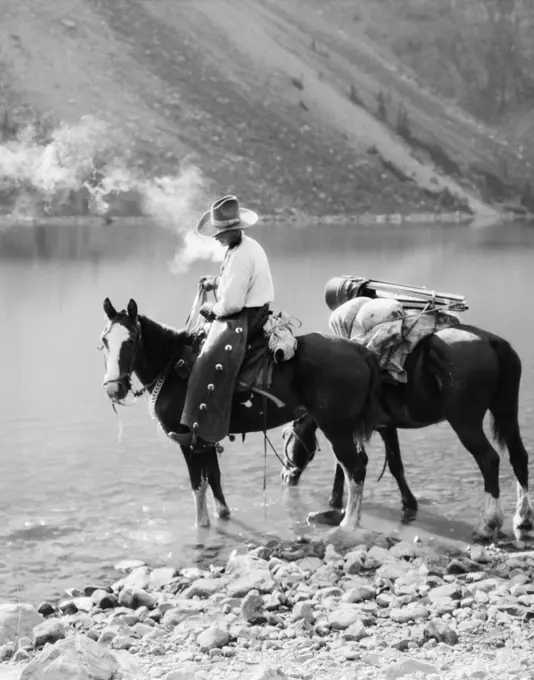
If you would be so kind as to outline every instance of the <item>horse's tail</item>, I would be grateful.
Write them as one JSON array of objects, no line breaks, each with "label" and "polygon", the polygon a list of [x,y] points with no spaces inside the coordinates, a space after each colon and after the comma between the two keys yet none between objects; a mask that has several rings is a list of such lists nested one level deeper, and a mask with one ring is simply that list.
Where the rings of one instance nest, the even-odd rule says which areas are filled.
[{"label": "horse's tail", "polygon": [[518,431],[519,390],[522,368],[521,360],[517,353],[506,340],[496,337],[491,337],[490,344],[499,359],[499,379],[497,388],[489,408],[492,416],[492,434],[502,448]]},{"label": "horse's tail", "polygon": [[372,351],[368,350],[364,356],[364,360],[368,367],[370,372],[370,378],[367,395],[363,406],[355,433],[356,437],[363,441],[368,441],[378,426],[381,413],[381,373],[378,359]]}]

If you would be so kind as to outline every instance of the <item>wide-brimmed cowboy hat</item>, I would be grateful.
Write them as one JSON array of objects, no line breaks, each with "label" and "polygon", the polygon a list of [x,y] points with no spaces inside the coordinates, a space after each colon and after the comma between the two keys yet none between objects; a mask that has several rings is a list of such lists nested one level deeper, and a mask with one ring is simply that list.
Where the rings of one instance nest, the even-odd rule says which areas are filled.
[{"label": "wide-brimmed cowboy hat", "polygon": [[228,195],[219,199],[212,204],[211,208],[202,215],[196,227],[197,233],[203,236],[210,237],[216,236],[226,231],[238,229],[244,229],[254,225],[259,219],[257,214],[253,211],[239,206],[239,202],[236,196]]}]

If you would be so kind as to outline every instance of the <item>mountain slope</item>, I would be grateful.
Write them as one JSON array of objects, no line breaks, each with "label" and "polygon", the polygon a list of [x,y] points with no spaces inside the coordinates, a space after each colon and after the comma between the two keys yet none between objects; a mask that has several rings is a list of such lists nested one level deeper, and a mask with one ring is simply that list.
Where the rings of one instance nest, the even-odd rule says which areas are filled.
[{"label": "mountain slope", "polygon": [[[468,204],[473,212],[487,212],[486,173],[499,178],[494,154],[502,153],[485,128],[458,109],[425,92],[393,68],[394,61],[363,38],[348,31],[344,17],[349,5],[339,0],[326,10],[315,0],[242,0],[238,3],[220,0],[51,0],[4,0],[6,10],[0,26],[1,104],[10,120],[23,121],[37,112],[53,120],[74,122],[89,113],[128,133],[134,144],[132,159],[148,173],[173,173],[185,155],[203,171],[209,196],[234,190],[246,198],[248,204],[269,213],[292,208],[311,214],[355,212],[398,212],[452,209]],[[404,109],[408,112],[409,134],[398,135],[391,117]],[[385,117],[377,114],[384,90],[398,98]]]}]

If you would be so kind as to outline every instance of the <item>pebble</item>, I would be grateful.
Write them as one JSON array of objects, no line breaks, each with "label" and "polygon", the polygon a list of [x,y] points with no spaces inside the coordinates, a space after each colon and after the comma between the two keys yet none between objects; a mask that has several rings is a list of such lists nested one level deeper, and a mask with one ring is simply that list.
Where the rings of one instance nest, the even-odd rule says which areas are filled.
[{"label": "pebble", "polygon": [[240,608],[241,614],[244,620],[250,623],[258,623],[265,620],[265,616],[263,603],[263,599],[257,591],[251,591],[244,597]]}]

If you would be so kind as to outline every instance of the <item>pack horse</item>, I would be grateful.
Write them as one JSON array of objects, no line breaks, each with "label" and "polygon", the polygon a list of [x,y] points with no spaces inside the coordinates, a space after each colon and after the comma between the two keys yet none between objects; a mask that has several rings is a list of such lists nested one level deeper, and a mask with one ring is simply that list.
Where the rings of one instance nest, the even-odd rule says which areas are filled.
[{"label": "pack horse", "polygon": [[[491,413],[493,434],[499,445],[506,447],[517,482],[517,500],[513,526],[517,538],[527,538],[534,528],[534,515],[529,495],[528,455],[522,440],[518,419],[521,361],[510,343],[493,333],[461,322],[453,311],[463,311],[468,307],[462,297],[357,277],[345,276],[328,281],[325,294],[327,304],[331,310],[330,327],[334,333],[372,350],[380,362],[382,379],[381,414],[377,429],[385,444],[387,464],[399,487],[405,513],[413,518],[417,510],[417,502],[405,479],[397,430],[421,428],[447,420],[462,444],[473,456],[483,476],[485,499],[483,517],[473,533],[480,540],[494,539],[503,525],[503,513],[500,502],[499,470],[500,456],[483,431],[483,421],[487,412]],[[307,413],[283,431],[286,468],[281,473],[287,484],[297,485],[303,471],[314,457],[316,448],[316,424],[312,415]],[[339,466],[335,473],[330,505],[340,509],[343,495],[343,478]]]}]

